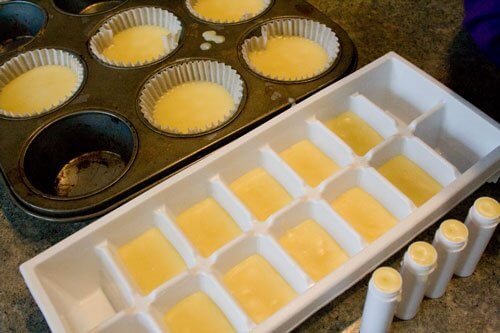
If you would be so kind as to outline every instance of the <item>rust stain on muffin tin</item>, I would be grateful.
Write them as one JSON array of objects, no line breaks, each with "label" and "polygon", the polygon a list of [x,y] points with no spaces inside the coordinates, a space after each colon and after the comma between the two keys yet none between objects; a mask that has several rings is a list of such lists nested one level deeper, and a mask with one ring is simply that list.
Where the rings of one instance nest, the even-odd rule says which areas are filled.
[{"label": "rust stain on muffin tin", "polygon": [[[73,8],[68,1],[44,0],[35,2],[47,13],[47,21],[43,33],[37,35],[26,45],[7,52],[0,50],[0,65],[17,55],[30,50],[49,47],[69,50],[79,55],[85,64],[87,76],[83,86],[74,99],[55,111],[36,118],[17,120],[0,118],[0,168],[8,183],[16,202],[30,214],[52,221],[75,221],[95,218],[115,208],[210,152],[220,147],[270,119],[291,106],[286,96],[299,101],[353,71],[357,63],[356,49],[345,31],[325,15],[303,0],[277,0],[261,15],[248,21],[222,25],[208,23],[195,18],[188,10],[183,1],[138,0],[134,1],[111,1],[117,7],[97,1],[83,1],[84,9]],[[25,178],[24,152],[35,134],[59,118],[95,110],[109,110],[127,121],[137,133],[137,150],[122,176],[112,183],[84,196],[58,197],[55,187],[58,172],[73,159],[83,154],[101,150],[97,147],[78,152],[56,165],[50,174],[52,179],[43,180],[52,186],[54,192],[49,195],[34,189]],[[136,110],[140,89],[149,77],[176,62],[198,58],[204,58],[224,63],[235,69],[241,76],[247,88],[246,101],[238,115],[229,124],[205,135],[194,137],[167,137],[148,127]],[[339,40],[341,52],[331,69],[320,76],[303,82],[277,82],[259,77],[247,68],[239,53],[242,41],[248,36],[258,32],[261,25],[270,20],[283,17],[302,17],[325,24],[335,32]],[[122,11],[143,6],[154,6],[168,10],[178,17],[183,24],[183,36],[176,51],[167,58],[151,64],[131,69],[106,66],[91,55],[88,48],[88,41],[92,35],[108,18]],[[202,32],[214,29],[226,37],[225,42],[205,51],[200,49],[200,44],[204,42]],[[104,10],[90,13],[87,8],[98,8]],[[270,98],[276,90],[282,97]],[[32,171],[43,165],[29,165]],[[53,154],[58,155],[58,147],[53,147]]]}]

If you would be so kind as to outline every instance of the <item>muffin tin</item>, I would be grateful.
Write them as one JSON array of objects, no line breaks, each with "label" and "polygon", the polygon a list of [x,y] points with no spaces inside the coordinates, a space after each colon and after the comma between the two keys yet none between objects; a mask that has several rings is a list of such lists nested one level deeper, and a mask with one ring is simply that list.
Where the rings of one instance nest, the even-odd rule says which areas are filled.
[{"label": "muffin tin", "polygon": [[[182,299],[197,291],[203,291],[218,305],[237,331],[267,332],[288,330],[296,326],[315,311],[354,284],[380,263],[402,247],[483,183],[497,174],[500,166],[500,126],[493,120],[435,80],[394,53],[390,53],[294,106],[289,110],[189,167],[23,264],[19,267],[27,284],[53,332],[120,332],[125,327],[134,327],[135,332],[155,332],[168,331],[161,320],[164,313]],[[232,267],[253,254],[261,254],[298,294],[293,300],[259,325],[252,321],[226,289],[222,277]],[[141,295],[116,254],[118,248],[153,227],[157,227],[177,250],[188,267],[186,271],[167,281],[147,295]],[[314,282],[280,246],[277,240],[283,233],[306,219],[313,219],[325,229],[350,256],[349,260],[321,280]],[[229,213],[242,231],[240,236],[225,244],[207,258],[199,254],[175,222],[176,216],[206,197],[212,197]],[[394,227],[372,243],[368,243],[330,206],[330,202],[344,192],[356,186],[363,188],[385,207],[399,221]],[[261,167],[279,182],[294,199],[264,221],[258,221],[230,189],[231,182],[256,167]],[[376,171],[377,167],[397,154],[403,154],[416,163],[443,186],[442,190],[420,207],[416,207],[407,197]],[[308,139],[342,168],[314,188],[310,187],[279,157],[279,152],[304,139]],[[325,126],[323,122],[348,109],[358,114],[384,137],[384,141],[372,149],[364,156],[358,156],[338,137]]]},{"label": "muffin tin", "polygon": [[[73,221],[94,218],[115,208],[198,159],[263,123],[318,90],[352,72],[356,66],[356,50],[345,31],[305,1],[272,1],[268,9],[256,17],[237,24],[211,24],[198,19],[190,13],[184,1],[160,1],[148,0],[126,1],[96,1],[42,0],[35,3],[23,1],[11,1],[0,4],[0,43],[0,65],[24,52],[44,48],[65,50],[77,55],[85,66],[85,78],[82,87],[74,97],[51,112],[23,119],[0,117],[0,168],[16,203],[30,214],[52,221]],[[153,130],[139,109],[139,94],[144,84],[159,71],[189,60],[212,60],[231,66],[243,79],[245,86],[242,103],[237,115],[225,125],[201,136],[180,137]],[[304,18],[322,23],[334,31],[340,45],[340,53],[330,69],[318,77],[301,82],[282,83],[262,78],[247,67],[239,51],[241,44],[264,23],[277,18]],[[89,49],[89,40],[109,17],[120,12],[144,6],[160,7],[174,14],[183,26],[178,48],[160,61],[134,68],[119,68],[105,64],[92,55]],[[202,32],[213,30],[227,39],[221,44],[213,44],[211,50],[201,51],[200,46],[204,41]],[[69,189],[59,190],[59,184],[78,187],[73,191]],[[110,132],[100,125],[102,121],[112,127]],[[78,125],[78,119],[85,119],[84,125]],[[92,177],[94,172],[104,176]],[[60,177],[73,178],[61,181]]]}]

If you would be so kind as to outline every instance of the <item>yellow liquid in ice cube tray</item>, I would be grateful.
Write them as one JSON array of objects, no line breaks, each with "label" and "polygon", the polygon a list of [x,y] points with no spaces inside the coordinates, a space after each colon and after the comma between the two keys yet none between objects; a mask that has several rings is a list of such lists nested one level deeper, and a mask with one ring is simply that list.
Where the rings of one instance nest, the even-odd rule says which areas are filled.
[{"label": "yellow liquid in ice cube tray", "polygon": [[240,177],[230,184],[231,189],[256,218],[262,221],[266,219],[272,214],[283,207],[293,199],[278,181],[277,181],[262,168],[256,168]]},{"label": "yellow liquid in ice cube tray", "polygon": [[383,141],[383,137],[374,129],[360,117],[353,112],[349,111],[343,113],[336,117],[327,121],[326,126],[350,146],[357,155],[362,156],[364,155],[372,148]]},{"label": "yellow liquid in ice cube tray", "polygon": [[318,148],[308,140],[302,140],[280,153],[280,156],[296,171],[298,175],[304,179],[307,184],[313,187],[317,186],[325,179],[330,176],[340,167],[329,158]]},{"label": "yellow liquid in ice cube tray", "polygon": [[118,254],[126,269],[140,289],[143,294],[147,294],[163,283],[186,269],[186,265],[182,258],[176,250],[157,228],[152,228],[118,249]]},{"label": "yellow liquid in ice cube tray", "polygon": [[339,196],[331,202],[333,209],[343,217],[367,242],[371,242],[375,240],[397,224],[397,220],[387,209],[368,193],[359,187],[354,187]]},{"label": "yellow liquid in ice cube tray", "polygon": [[442,188],[441,184],[439,183],[415,163],[403,155],[399,155],[394,157],[378,168],[378,171],[394,185],[398,188],[409,198],[414,202],[416,206],[420,206],[440,191]]},{"label": "yellow liquid in ice cube tray", "polygon": [[241,232],[234,220],[231,217],[212,197],[201,201],[188,209],[177,216],[176,221],[179,226],[192,243],[195,246],[202,256],[207,257],[219,248],[231,240],[237,237]]},{"label": "yellow liquid in ice cube tray", "polygon": [[229,291],[250,317],[258,324],[270,316],[292,300],[296,296],[296,292],[272,266],[260,255],[256,254],[249,257],[232,268],[224,275],[223,280]]},{"label": "yellow liquid in ice cube tray", "polygon": [[164,316],[164,324],[169,330],[169,332],[176,333],[180,332],[184,333],[188,332],[199,333],[216,333],[236,332],[224,314],[216,304],[203,292],[196,292],[182,300],[170,309]]},{"label": "yellow liquid in ice cube tray", "polygon": [[309,276],[317,281],[325,276],[349,259],[348,255],[327,232],[319,224],[312,220],[307,220],[289,230],[279,238],[279,242],[284,249],[294,258]]}]

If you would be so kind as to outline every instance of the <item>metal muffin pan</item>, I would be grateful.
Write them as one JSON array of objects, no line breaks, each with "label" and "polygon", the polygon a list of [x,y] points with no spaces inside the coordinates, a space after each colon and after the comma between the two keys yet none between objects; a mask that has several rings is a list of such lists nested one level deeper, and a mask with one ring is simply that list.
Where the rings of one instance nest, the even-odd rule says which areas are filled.
[{"label": "metal muffin pan", "polygon": [[[236,24],[210,24],[197,19],[190,14],[183,1],[158,1],[148,0],[126,1],[95,1],[41,0],[36,5],[23,1],[12,1],[0,4],[0,15],[7,13],[12,20],[23,20],[37,26],[17,35],[33,36],[18,45],[10,41],[15,34],[2,34],[0,43],[7,45],[0,52],[0,64],[26,51],[43,48],[53,48],[66,50],[78,55],[85,65],[85,80],[81,89],[70,101],[49,113],[27,119],[0,118],[0,167],[15,202],[30,214],[52,221],[74,221],[95,218],[115,208],[203,156],[247,132],[289,108],[293,104],[353,71],[358,63],[355,47],[344,30],[307,2],[296,0],[291,1],[277,0],[261,15],[251,20]],[[238,115],[226,125],[204,135],[196,137],[175,137],[153,130],[138,109],[138,96],[146,80],[164,68],[191,59],[214,60],[229,65],[239,73],[245,84],[245,98]],[[340,54],[332,68],[318,77],[304,82],[281,83],[261,78],[247,68],[239,53],[240,43],[264,22],[280,17],[300,17],[320,22],[331,28],[339,38]],[[100,147],[86,147],[87,152],[77,148],[73,153],[64,152],[64,157],[49,157],[58,165],[51,165],[51,170],[37,172],[37,169],[47,169],[42,165],[27,165],[34,161],[39,164],[40,158],[31,158],[33,149],[30,145],[43,130],[59,127],[58,123],[73,114],[87,113],[91,117],[98,117],[99,112],[127,125],[134,141],[131,159],[120,163],[111,162],[112,169],[104,172],[115,177],[106,181],[90,181],[87,189],[82,186],[70,196],[58,191],[60,173],[65,174],[67,167],[79,173],[75,158],[90,159],[89,163],[100,170],[116,152],[99,152]],[[142,6],[154,6],[166,9],[178,17],[184,29],[177,50],[161,61],[136,68],[117,68],[104,64],[91,55],[88,46],[89,39],[105,21],[118,12]],[[204,42],[202,32],[214,29],[226,38],[223,44],[214,44],[209,51],[200,50],[200,44]],[[62,151],[55,145],[49,155],[59,155]],[[24,6],[35,7],[30,13],[23,11]],[[88,170],[83,170],[87,175],[81,179],[90,179]],[[125,173],[114,170],[123,168],[125,163]],[[53,188],[46,187],[51,183],[55,184]]]},{"label": "metal muffin pan", "polygon": [[[154,187],[138,197],[21,265],[20,271],[53,332],[121,332],[124,327],[134,327],[135,332],[169,332],[162,322],[164,313],[182,299],[197,291],[205,292],[222,311],[237,331],[269,332],[290,330],[344,291],[441,217],[460,201],[500,171],[500,125],[438,82],[396,54],[389,53],[340,81],[324,89],[271,120]],[[295,298],[261,323],[253,322],[225,286],[222,275],[251,254],[261,254],[289,284],[297,294]],[[116,253],[118,248],[153,227],[157,227],[185,261],[187,268],[184,272],[166,281],[147,295],[141,293]],[[350,257],[345,263],[316,283],[276,241],[283,233],[306,219],[314,219],[331,235]],[[212,197],[230,214],[241,230],[241,235],[222,246],[208,257],[202,257],[175,221],[179,214],[206,197]],[[331,201],[354,186],[360,186],[384,206],[399,221],[395,226],[370,244],[329,205]],[[294,199],[263,221],[258,220],[231,190],[231,182],[257,166],[265,169]],[[421,167],[443,186],[442,190],[418,208],[402,192],[376,171],[377,167],[398,153],[406,156]],[[341,167],[316,187],[311,187],[280,158],[280,152],[303,139],[308,139]],[[384,141],[362,156],[356,155],[351,148],[325,126],[324,121],[348,109],[358,114],[384,137]]]}]

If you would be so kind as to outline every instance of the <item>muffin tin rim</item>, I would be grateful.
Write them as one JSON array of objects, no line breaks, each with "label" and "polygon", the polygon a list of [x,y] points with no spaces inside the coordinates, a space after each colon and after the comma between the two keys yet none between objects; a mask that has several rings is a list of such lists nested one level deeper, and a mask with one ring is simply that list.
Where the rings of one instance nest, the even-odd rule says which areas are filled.
[{"label": "muffin tin rim", "polygon": [[[131,122],[121,115],[107,108],[98,107],[93,109],[84,109],[80,108],[74,112],[62,115],[40,126],[34,131],[30,135],[23,144],[18,162],[18,169],[22,180],[29,190],[45,198],[58,201],[71,201],[86,198],[96,194],[110,187],[120,180],[130,169],[134,162],[137,155],[139,144],[139,137],[135,128]],[[44,131],[53,125],[67,118],[78,116],[84,114],[104,114],[116,118],[128,127],[132,136],[133,144],[131,156],[130,160],[117,178],[108,184],[93,191],[82,195],[71,197],[64,197],[46,193],[40,190],[31,183],[26,174],[24,167],[24,163],[27,151],[35,139]]]},{"label": "muffin tin rim", "polygon": [[[274,21],[290,19],[301,19],[308,20],[322,24],[324,23],[304,16],[296,15],[282,15],[262,21],[256,23],[244,31],[237,43],[237,50],[238,58],[242,66],[250,73],[262,80],[274,83],[288,85],[312,82],[330,73],[338,64],[342,56],[343,50],[342,44],[335,30],[331,26],[325,25],[330,28],[338,39],[339,50],[335,59],[329,67],[324,71],[318,74],[308,78],[299,80],[279,80],[264,76],[254,71],[245,60],[242,53],[242,46],[245,41],[253,36],[254,32],[255,32],[264,25],[268,24]],[[260,34],[255,36],[261,36]]]},{"label": "muffin tin rim", "polygon": [[[136,96],[135,110],[138,117],[142,122],[145,125],[151,130],[158,134],[168,137],[177,138],[191,138],[204,136],[220,130],[234,121],[241,113],[246,103],[248,94],[247,89],[247,85],[242,75],[233,67],[225,63],[214,58],[204,57],[184,57],[168,63],[159,68],[148,76],[146,78],[140,85],[140,87]],[[194,62],[197,61],[208,61],[220,63],[233,69],[240,76],[243,90],[241,100],[237,109],[231,117],[221,124],[204,132],[186,134],[176,133],[171,133],[160,129],[151,124],[144,116],[141,110],[140,101],[140,96],[141,96],[145,86],[152,78],[169,68],[177,66],[184,63]]]},{"label": "muffin tin rim", "polygon": [[121,3],[106,10],[88,14],[75,13],[71,13],[64,10],[60,8],[56,5],[55,0],[50,0],[50,3],[55,10],[64,15],[66,15],[74,17],[90,17],[107,13],[126,4],[130,0],[125,0],[121,1]]}]

